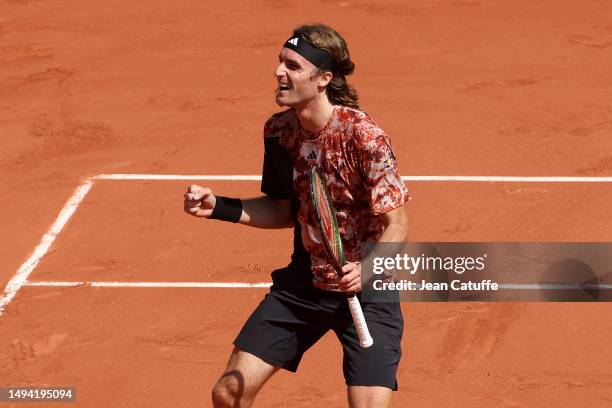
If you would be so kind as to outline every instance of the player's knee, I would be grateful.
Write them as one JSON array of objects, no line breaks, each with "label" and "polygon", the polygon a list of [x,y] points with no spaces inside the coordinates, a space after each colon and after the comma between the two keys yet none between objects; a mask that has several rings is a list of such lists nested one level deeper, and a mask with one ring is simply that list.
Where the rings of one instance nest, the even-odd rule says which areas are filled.
[{"label": "player's knee", "polygon": [[214,408],[239,407],[247,406],[245,399],[244,385],[237,378],[230,376],[223,376],[214,387],[212,391],[212,399]]},{"label": "player's knee", "polygon": [[232,393],[230,389],[223,385],[218,382],[212,390],[212,400],[214,408],[219,408],[232,407],[236,405],[234,403],[235,399],[235,394]]}]

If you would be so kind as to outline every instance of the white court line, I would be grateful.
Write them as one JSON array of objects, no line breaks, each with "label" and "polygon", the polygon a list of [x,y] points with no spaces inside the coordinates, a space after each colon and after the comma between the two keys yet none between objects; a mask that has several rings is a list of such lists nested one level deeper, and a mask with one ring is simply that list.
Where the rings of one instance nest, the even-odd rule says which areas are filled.
[{"label": "white court line", "polygon": [[127,288],[268,288],[272,284],[268,282],[253,283],[241,282],[103,282],[85,281],[81,282],[69,281],[36,281],[32,282],[26,282],[24,286],[55,287],[76,287],[81,286]]},{"label": "white court line", "polygon": [[[426,181],[449,182],[491,182],[514,183],[612,183],[612,177],[583,177],[561,176],[450,176],[403,176],[401,180],[410,181]],[[142,174],[101,174],[93,178],[100,180],[195,180],[222,181],[261,181],[261,175],[164,175]]]},{"label": "white court line", "polygon": [[[23,286],[48,287],[76,287],[81,286],[100,287],[123,288],[267,288],[271,286],[270,282],[249,283],[247,282],[121,282],[71,281],[34,281],[32,282],[26,282]],[[552,284],[509,284],[499,283],[499,289],[522,290],[573,290],[596,289],[612,289],[612,284]]]},{"label": "white court line", "polygon": [[580,177],[558,176],[472,176],[405,176],[401,180],[412,181],[439,181],[446,182],[450,181],[463,182],[491,182],[514,183],[612,183],[612,177]]},{"label": "white court line", "polygon": [[[0,299],[0,317],[7,306],[23,285],[35,286],[33,282],[28,282],[28,278],[74,213],[93,185],[94,180],[207,180],[230,181],[261,181],[261,175],[164,175],[142,174],[100,174],[85,181],[82,185],[78,187],[62,209],[58,217],[47,233],[42,237],[41,241],[34,251],[7,284]],[[534,183],[612,183],[612,177],[559,177],[519,176],[406,176],[401,178],[406,181],[479,182]],[[196,285],[207,285],[204,283],[192,283]],[[253,287],[251,286],[228,286],[232,287]],[[96,286],[102,286],[103,283],[95,283]],[[270,285],[262,283],[257,285]],[[103,285],[112,286],[107,283]],[[199,287],[209,287],[207,286],[195,286]],[[93,282],[89,283],[94,286]]]},{"label": "white court line", "polygon": [[7,284],[0,299],[0,317],[2,314],[7,304],[14,298],[17,293],[26,282],[29,276],[45,254],[74,213],[93,185],[92,181],[88,179],[74,191],[73,195],[68,200],[60,212],[57,218],[48,231],[42,238],[41,241],[27,260],[22,265],[16,273]]},{"label": "white court line", "polygon": [[167,180],[198,180],[221,181],[261,181],[261,175],[164,175],[142,174],[101,174],[94,177],[94,179],[103,180],[156,180],[160,181]]}]

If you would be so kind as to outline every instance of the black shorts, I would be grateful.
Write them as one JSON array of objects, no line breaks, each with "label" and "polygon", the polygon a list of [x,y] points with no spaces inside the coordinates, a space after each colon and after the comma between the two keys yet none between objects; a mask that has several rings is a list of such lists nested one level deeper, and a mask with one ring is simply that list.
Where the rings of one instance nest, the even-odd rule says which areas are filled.
[{"label": "black shorts", "polygon": [[322,337],[330,329],[334,331],[343,346],[343,371],[346,384],[352,386],[380,386],[397,390],[396,374],[401,355],[401,339],[403,331],[403,319],[399,303],[384,303],[380,302],[362,303],[363,312],[374,341],[373,346],[363,349],[359,344],[357,333],[348,308],[348,304],[344,293],[324,291],[313,288],[293,289],[273,289],[265,297],[244,325],[234,342],[236,347],[260,358],[269,364],[295,372],[304,353]]}]

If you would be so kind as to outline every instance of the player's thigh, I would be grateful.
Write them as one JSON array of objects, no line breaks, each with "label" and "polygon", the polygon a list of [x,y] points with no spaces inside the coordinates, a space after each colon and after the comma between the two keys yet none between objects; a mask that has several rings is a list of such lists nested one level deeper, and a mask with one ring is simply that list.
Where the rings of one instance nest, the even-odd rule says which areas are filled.
[{"label": "player's thigh", "polygon": [[325,313],[321,312],[317,303],[321,300],[312,299],[313,295],[309,290],[272,290],[262,301],[245,323],[234,341],[234,345],[240,349],[258,357],[269,364],[295,372],[298,367],[304,353],[324,335],[329,329],[329,322],[325,323]]},{"label": "player's thigh", "polygon": [[348,400],[350,408],[388,408],[392,407],[392,390],[386,387],[372,386],[350,386],[347,388]]},{"label": "player's thigh", "polygon": [[397,384],[396,375],[402,353],[401,348],[401,340],[403,332],[403,319],[399,303],[373,302],[367,303],[362,303],[365,318],[371,335],[374,341],[369,348],[361,348],[354,323],[349,318],[345,318],[343,323],[334,329],[342,345],[344,354],[343,363],[343,371],[347,386],[383,387],[392,390],[397,390]]},{"label": "player's thigh", "polygon": [[274,366],[251,354],[235,347],[231,354],[225,370],[214,388],[225,390],[237,398],[253,398],[265,383],[279,368]]}]

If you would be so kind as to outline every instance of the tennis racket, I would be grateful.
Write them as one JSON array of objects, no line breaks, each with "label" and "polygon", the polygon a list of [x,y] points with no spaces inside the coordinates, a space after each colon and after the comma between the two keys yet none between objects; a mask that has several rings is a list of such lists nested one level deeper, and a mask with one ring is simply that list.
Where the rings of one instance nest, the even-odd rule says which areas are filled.
[{"label": "tennis racket", "polygon": [[[343,252],[342,244],[334,208],[324,175],[316,167],[310,170],[309,184],[310,188],[310,198],[315,211],[317,222],[329,257],[334,267],[340,276],[344,274],[341,267],[346,263]],[[359,300],[354,293],[347,293],[347,298],[349,307],[358,335],[361,347],[365,348],[369,347],[373,344],[373,340],[368,329]]]}]

